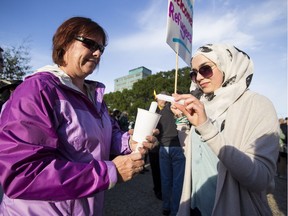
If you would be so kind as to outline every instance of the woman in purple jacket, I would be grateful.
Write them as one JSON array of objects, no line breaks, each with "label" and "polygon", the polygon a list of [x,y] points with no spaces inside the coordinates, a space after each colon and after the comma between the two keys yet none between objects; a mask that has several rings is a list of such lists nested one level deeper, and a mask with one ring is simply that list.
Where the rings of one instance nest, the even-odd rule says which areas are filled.
[{"label": "woman in purple jacket", "polygon": [[[53,38],[53,60],[56,65],[43,67],[30,76],[19,86],[6,104],[1,114],[0,125],[0,178],[4,193],[3,200],[0,207],[0,215],[42,215],[103,215],[104,191],[111,188],[118,182],[129,180],[143,169],[143,155],[156,144],[156,137],[148,136],[143,149],[138,153],[131,153],[135,147],[135,142],[129,139],[129,134],[121,131],[117,125],[110,121],[107,107],[103,99],[105,86],[99,82],[85,80],[86,77],[92,73],[99,63],[107,42],[107,36],[104,29],[91,19],[80,17],[74,17],[64,22],[58,29]],[[109,154],[118,155],[113,161],[109,161]]]}]

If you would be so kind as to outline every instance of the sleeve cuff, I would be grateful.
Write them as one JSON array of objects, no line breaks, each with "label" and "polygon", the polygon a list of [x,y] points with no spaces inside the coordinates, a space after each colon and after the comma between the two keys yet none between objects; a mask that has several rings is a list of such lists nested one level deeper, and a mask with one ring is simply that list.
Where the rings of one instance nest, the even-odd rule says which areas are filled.
[{"label": "sleeve cuff", "polygon": [[203,140],[203,141],[207,141],[211,139],[216,136],[219,132],[217,128],[213,125],[210,119],[207,119],[207,121],[200,125],[195,128],[201,135],[201,136]]},{"label": "sleeve cuff", "polygon": [[105,161],[105,164],[106,162],[109,178],[109,186],[108,190],[109,189],[113,188],[116,184],[118,179],[117,175],[117,171],[115,165],[112,161]]},{"label": "sleeve cuff", "polygon": [[129,154],[133,151],[132,150],[130,147],[130,138],[132,138],[128,132],[125,132],[122,136],[122,154]]}]

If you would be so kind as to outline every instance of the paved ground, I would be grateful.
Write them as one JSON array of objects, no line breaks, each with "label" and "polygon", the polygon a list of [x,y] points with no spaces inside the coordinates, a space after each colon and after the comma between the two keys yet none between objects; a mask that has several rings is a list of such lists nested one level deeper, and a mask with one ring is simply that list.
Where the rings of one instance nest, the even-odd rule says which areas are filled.
[{"label": "paved ground", "polygon": [[[104,216],[161,216],[161,204],[162,202],[155,197],[153,191],[153,186],[151,172],[149,165],[147,167],[150,171],[144,174],[137,175],[134,179],[128,182],[117,185],[116,187],[106,192],[105,208],[105,212]],[[276,187],[274,193],[268,195],[269,202],[274,216],[283,216],[287,215],[287,180],[282,179],[275,177]]]},{"label": "paved ground", "polygon": [[[148,164],[147,169],[148,167],[149,172],[145,172],[144,174],[140,174],[130,181],[125,183],[120,184],[108,191],[106,191],[105,210],[104,216],[161,216],[161,206],[162,202],[155,198],[153,191],[153,185],[152,180],[151,171]],[[268,195],[268,200],[274,216],[283,216],[287,215],[287,180],[275,177],[276,187],[274,193]],[[1,190],[0,192],[0,202],[1,200]]]},{"label": "paved ground", "polygon": [[161,215],[162,210],[161,206],[163,201],[158,200],[154,195],[153,188],[153,184],[150,166],[146,166],[149,171],[138,175],[130,181],[117,185],[112,189],[106,192],[105,207],[105,211],[104,216],[154,216]]}]

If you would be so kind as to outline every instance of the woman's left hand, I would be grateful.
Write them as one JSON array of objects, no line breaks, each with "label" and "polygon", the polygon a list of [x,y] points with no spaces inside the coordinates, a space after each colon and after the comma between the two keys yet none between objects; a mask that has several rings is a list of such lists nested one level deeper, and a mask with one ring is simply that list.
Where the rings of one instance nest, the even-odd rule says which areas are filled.
[{"label": "woman's left hand", "polygon": [[141,154],[145,155],[144,154],[148,153],[148,150],[150,150],[157,146],[159,144],[158,139],[154,136],[159,134],[159,130],[158,129],[154,129],[153,131],[153,135],[149,136],[146,136],[146,140],[148,141],[144,141],[141,146],[142,147],[138,147],[138,142],[134,141],[133,138],[133,129],[129,130],[129,132],[130,136],[131,135],[129,143],[130,147],[132,151],[136,151],[136,148],[138,148],[138,150]]}]

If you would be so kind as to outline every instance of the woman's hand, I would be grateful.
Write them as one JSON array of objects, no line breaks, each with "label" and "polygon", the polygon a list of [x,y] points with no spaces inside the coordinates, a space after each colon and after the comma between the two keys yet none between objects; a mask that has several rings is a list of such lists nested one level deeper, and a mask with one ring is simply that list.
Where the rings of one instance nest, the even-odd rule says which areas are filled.
[{"label": "woman's hand", "polygon": [[183,95],[176,94],[171,95],[174,97],[176,102],[180,100],[184,100],[184,105],[178,104],[179,103],[174,103],[171,105],[171,109],[174,113],[178,111],[176,110],[180,110],[184,115],[186,115],[191,124],[196,127],[199,125],[203,124],[207,120],[207,116],[205,110],[204,104],[199,100],[197,98],[190,94],[181,94]]},{"label": "woman's hand", "polygon": [[115,164],[118,174],[118,182],[125,182],[129,180],[138,173],[143,170],[143,165],[144,167],[145,163],[141,153],[139,152],[140,153],[135,153],[127,155],[121,155],[116,157],[111,161]]},{"label": "woman's hand", "polygon": [[157,146],[159,145],[158,139],[155,136],[159,134],[161,132],[157,129],[154,129],[153,131],[153,135],[149,136],[146,137],[147,142],[143,142],[143,149],[147,151],[150,150],[151,150]]},{"label": "woman's hand", "polygon": [[139,143],[133,140],[133,129],[131,129],[129,130],[130,138],[129,143],[130,147],[133,152],[138,151],[143,155],[144,155],[149,152],[147,151],[150,150],[157,146],[159,143],[156,137],[154,137],[160,133],[158,129],[154,129],[153,131],[153,135],[149,136],[146,136],[146,140],[148,140],[140,144],[140,148],[139,145]]},{"label": "woman's hand", "polygon": [[133,129],[128,131],[130,135],[131,135],[129,143],[130,147],[133,152],[132,154],[118,156],[111,161],[115,164],[118,174],[118,182],[124,182],[129,180],[135,175],[142,171],[145,164],[144,157],[145,159],[144,155],[148,153],[148,150],[152,149],[156,146],[158,145],[158,141],[156,137],[154,135],[158,135],[159,134],[159,130],[158,129],[154,129],[153,131],[153,135],[146,137],[147,142],[146,140],[141,144],[144,145],[137,150],[136,152],[136,148],[138,143],[137,142],[133,140]]}]

